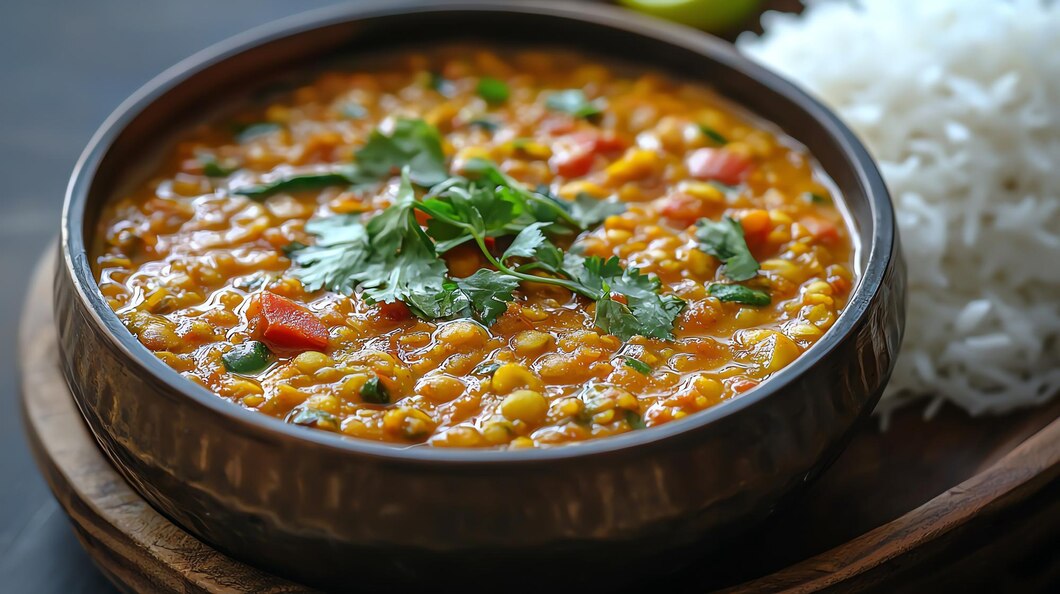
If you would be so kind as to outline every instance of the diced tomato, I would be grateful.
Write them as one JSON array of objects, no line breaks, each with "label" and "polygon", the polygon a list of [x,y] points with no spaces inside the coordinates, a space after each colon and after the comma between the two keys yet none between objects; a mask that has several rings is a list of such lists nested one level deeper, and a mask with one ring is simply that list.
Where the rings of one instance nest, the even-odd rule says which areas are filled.
[{"label": "diced tomato", "polygon": [[394,321],[402,321],[410,319],[412,315],[408,307],[402,302],[397,301],[388,303],[379,303],[380,314],[387,319]]},{"label": "diced tomato", "polygon": [[428,222],[432,217],[426,213],[418,209],[414,210],[414,215],[418,224],[422,226],[427,226]]},{"label": "diced tomato", "polygon": [[625,140],[611,133],[601,133],[593,131],[583,131],[563,137],[557,140],[553,148],[554,153],[549,162],[551,167],[556,174],[568,178],[582,176],[589,172],[595,160],[597,154],[618,152],[624,150],[629,145]]},{"label": "diced tomato", "polygon": [[321,350],[327,347],[329,335],[326,327],[314,314],[304,307],[284,297],[265,291],[260,298],[260,313],[259,326],[263,341],[274,348],[297,350]]},{"label": "diced tomato", "polygon": [[619,293],[611,292],[609,296],[612,301],[625,305],[628,305],[628,299],[626,295]]},{"label": "diced tomato", "polygon": [[626,140],[612,133],[602,133],[596,137],[594,149],[595,148],[596,152],[603,153],[624,151],[630,145]]},{"label": "diced tomato", "polygon": [[575,120],[573,116],[561,114],[554,114],[547,117],[541,122],[540,127],[545,133],[555,136],[565,134],[574,130],[575,126]]},{"label": "diced tomato", "polygon": [[699,198],[683,193],[675,193],[663,199],[659,211],[663,217],[687,227],[700,218],[708,215],[708,206],[707,202]]},{"label": "diced tomato", "polygon": [[568,178],[582,176],[589,172],[595,159],[595,139],[587,138],[567,138],[555,144],[553,156],[549,159],[549,165],[557,175]]},{"label": "diced tomato", "polygon": [[825,219],[813,217],[814,218],[805,218],[800,221],[815,238],[824,243],[832,243],[839,239],[839,232],[835,224]]},{"label": "diced tomato", "polygon": [[698,179],[715,180],[727,185],[737,185],[745,179],[752,165],[751,160],[724,149],[702,148],[696,150],[689,155],[686,162],[690,175]]}]

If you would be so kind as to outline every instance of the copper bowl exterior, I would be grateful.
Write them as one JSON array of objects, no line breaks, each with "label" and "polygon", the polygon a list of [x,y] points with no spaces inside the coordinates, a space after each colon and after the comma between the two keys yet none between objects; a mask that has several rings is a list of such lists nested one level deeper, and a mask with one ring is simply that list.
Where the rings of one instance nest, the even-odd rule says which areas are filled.
[{"label": "copper bowl exterior", "polygon": [[[823,470],[839,453],[856,422],[869,414],[890,374],[904,325],[905,274],[891,204],[881,176],[863,146],[835,116],[802,91],[705,34],[602,6],[521,2],[462,2],[446,4],[424,1],[357,3],[290,18],[234,38],[170,68],[124,103],[104,124],[80,158],[66,196],[54,303],[65,377],[97,442],[123,476],[157,509],[195,535],[233,557],[303,582],[332,589],[458,584],[479,588],[496,576],[507,590],[527,590],[565,576],[564,586],[630,584],[654,569],[645,561],[655,556],[677,566],[697,547],[717,547],[768,516],[776,506]],[[553,449],[493,451],[405,448],[306,429],[237,407],[179,376],[138,343],[107,306],[93,279],[88,253],[101,208],[148,147],[230,90],[272,73],[341,52],[384,49],[410,39],[420,43],[468,37],[505,44],[545,43],[572,46],[703,80],[806,145],[837,184],[858,228],[862,274],[846,310],[818,344],[766,383],[747,394],[663,427]]]}]

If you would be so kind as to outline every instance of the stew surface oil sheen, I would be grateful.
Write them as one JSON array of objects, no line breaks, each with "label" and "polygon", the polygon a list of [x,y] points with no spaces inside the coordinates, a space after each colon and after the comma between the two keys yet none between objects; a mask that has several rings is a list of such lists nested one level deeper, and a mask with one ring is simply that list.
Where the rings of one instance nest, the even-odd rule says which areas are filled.
[{"label": "stew surface oil sheen", "polygon": [[[452,447],[538,447],[577,442],[661,425],[741,395],[795,360],[833,325],[853,287],[851,235],[828,182],[805,149],[701,86],[647,70],[630,74],[573,52],[546,50],[497,52],[463,44],[425,53],[405,52],[349,70],[329,71],[233,115],[194,128],[179,141],[147,183],[108,205],[99,225],[94,262],[100,290],[130,332],[169,367],[237,405],[300,424],[364,439]],[[442,224],[449,214],[479,230],[460,241],[464,223]],[[342,270],[356,253],[377,265]],[[491,224],[491,210],[502,198],[510,202]]]}]

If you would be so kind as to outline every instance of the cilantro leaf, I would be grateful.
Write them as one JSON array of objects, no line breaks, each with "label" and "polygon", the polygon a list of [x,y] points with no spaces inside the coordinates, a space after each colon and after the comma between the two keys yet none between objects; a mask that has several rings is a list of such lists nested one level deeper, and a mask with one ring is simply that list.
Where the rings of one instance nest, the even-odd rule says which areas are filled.
[{"label": "cilantro leaf", "polygon": [[398,119],[392,134],[388,136],[376,129],[372,132],[366,145],[355,153],[355,162],[360,176],[376,180],[385,179],[393,175],[407,165],[410,168],[409,177],[412,182],[424,187],[429,187],[446,180],[449,176],[438,130],[423,120],[415,119]]},{"label": "cilantro leaf", "polygon": [[570,208],[570,215],[585,229],[591,228],[603,222],[607,217],[625,212],[626,207],[623,203],[596,199],[587,193],[581,192],[576,197]]},{"label": "cilantro leaf", "polygon": [[481,77],[476,87],[476,91],[479,96],[491,104],[499,104],[508,100],[510,93],[509,87],[504,81],[490,77]]},{"label": "cilantro leaf", "polygon": [[557,112],[566,113],[577,117],[589,119],[602,113],[602,109],[597,102],[588,100],[583,91],[579,89],[569,89],[553,93],[546,98],[546,106],[549,110]]},{"label": "cilantro leaf", "polygon": [[713,296],[724,302],[734,302],[748,305],[759,306],[769,305],[771,302],[771,298],[769,294],[765,292],[740,285],[732,284],[728,284],[714,283],[709,286],[708,293]]},{"label": "cilantro leaf", "polygon": [[594,323],[597,327],[606,332],[625,340],[637,335],[647,335],[647,333],[641,330],[641,325],[628,306],[607,297],[597,301]]},{"label": "cilantro leaf", "polygon": [[376,129],[371,133],[366,144],[355,153],[355,163],[326,169],[318,168],[307,171],[298,171],[277,176],[273,180],[255,185],[234,188],[229,191],[261,201],[274,193],[313,190],[331,186],[360,185],[381,181],[408,167],[410,180],[421,187],[429,187],[448,179],[448,170],[441,144],[441,137],[436,128],[420,119],[398,119],[392,134],[388,136]]},{"label": "cilantro leaf", "polygon": [[453,95],[455,92],[455,88],[452,82],[444,77],[441,73],[435,71],[430,73],[430,77],[428,81],[429,87],[443,95],[448,97]]},{"label": "cilantro leaf", "polygon": [[430,313],[416,306],[431,302],[440,293],[447,270],[445,263],[437,255],[433,243],[420,227],[414,215],[415,195],[406,171],[395,203],[364,225],[355,215],[345,215],[314,219],[307,224],[306,231],[317,236],[316,245],[292,252],[292,261],[300,267],[293,274],[311,291],[326,287],[331,290],[348,294],[361,289],[369,300],[377,302],[403,301],[418,314]]},{"label": "cilantro leaf", "polygon": [[727,138],[713,128],[705,124],[699,124],[698,126],[702,134],[717,144],[724,145],[728,143]]},{"label": "cilantro leaf", "polygon": [[315,291],[325,287],[334,291],[348,294],[353,292],[357,281],[356,275],[362,270],[371,253],[367,232],[356,215],[338,215],[331,217],[312,219],[305,226],[305,231],[318,237],[315,245],[291,251],[289,256],[296,267],[292,275],[301,281],[307,290]]},{"label": "cilantro leaf", "polygon": [[544,235],[541,231],[542,227],[547,227],[549,223],[538,222],[525,227],[515,238],[501,258],[502,261],[514,257],[522,257],[526,258],[533,257],[539,248],[546,240]]},{"label": "cilantro leaf", "polygon": [[739,222],[727,216],[721,221],[714,221],[704,218],[697,221],[696,237],[699,241],[703,251],[723,261],[725,265],[724,274],[729,278],[736,281],[748,280],[756,275],[760,266],[751,253],[745,241],[743,229]]},{"label": "cilantro leaf", "polygon": [[386,388],[382,383],[379,377],[375,376],[367,380],[362,386],[360,393],[361,397],[364,402],[378,404],[390,404],[390,397]]},{"label": "cilantro leaf", "polygon": [[[596,326],[625,340],[635,335],[642,335],[650,338],[673,339],[672,331],[675,319],[684,307],[684,301],[673,295],[660,295],[661,283],[658,278],[641,274],[638,269],[622,269],[618,257],[612,257],[605,261],[597,256],[584,259],[579,268],[576,256],[565,257],[565,267],[573,273],[583,285],[597,292]],[[617,302],[612,296],[617,293],[624,296],[626,303]]]},{"label": "cilantro leaf", "polygon": [[349,119],[361,119],[367,116],[367,111],[365,107],[358,103],[351,101],[343,104],[341,111],[342,116]]},{"label": "cilantro leaf", "polygon": [[229,163],[222,164],[215,155],[208,153],[201,153],[197,155],[197,159],[201,165],[203,170],[203,174],[209,177],[226,177],[238,170],[239,166]]},{"label": "cilantro leaf", "polygon": [[631,410],[627,410],[625,414],[625,418],[631,429],[636,430],[645,429],[647,426],[640,414]]},{"label": "cilantro leaf", "polygon": [[625,357],[624,365],[629,367],[641,374],[647,376],[652,374],[652,367],[638,359],[630,357]]},{"label": "cilantro leaf", "polygon": [[492,120],[485,118],[475,118],[467,122],[469,127],[478,127],[490,132],[495,132],[500,128],[500,124]]},{"label": "cilantro leaf", "polygon": [[499,369],[501,365],[493,361],[483,361],[472,370],[472,375],[491,375]]},{"label": "cilantro leaf", "polygon": [[291,414],[287,418],[287,422],[299,425],[308,426],[319,426],[324,425],[337,428],[340,424],[338,418],[334,415],[325,411],[317,409],[300,407],[293,410]]},{"label": "cilantro leaf", "polygon": [[487,269],[480,269],[472,275],[466,278],[456,280],[456,285],[470,301],[470,307],[474,314],[474,318],[488,326],[494,323],[498,317],[507,310],[508,303],[514,300],[514,292],[518,287],[519,281],[515,278],[499,272]]},{"label": "cilantro leaf", "polygon": [[245,143],[265,135],[274,133],[282,129],[281,125],[271,122],[259,122],[240,127],[237,131],[237,140],[241,143]]}]

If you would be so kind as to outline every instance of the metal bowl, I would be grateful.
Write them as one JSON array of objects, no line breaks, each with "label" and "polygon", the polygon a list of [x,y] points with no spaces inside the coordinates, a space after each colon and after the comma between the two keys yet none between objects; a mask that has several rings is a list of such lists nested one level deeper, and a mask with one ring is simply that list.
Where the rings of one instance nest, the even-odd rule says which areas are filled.
[{"label": "metal bowl", "polygon": [[[506,589],[529,589],[566,575],[566,586],[624,584],[657,570],[650,558],[678,566],[696,546],[718,546],[767,517],[781,501],[811,480],[837,456],[855,424],[872,409],[889,377],[903,329],[905,276],[892,209],[883,181],[864,147],[833,114],[796,87],[705,34],[598,5],[520,2],[420,2],[362,2],[308,13],[239,35],[167,70],[122,104],[94,136],[74,171],[65,202],[55,300],[63,370],[92,434],[120,472],[155,508],[198,537],[235,558],[306,583],[330,588],[465,585],[503,578]],[[145,153],[196,115],[272,73],[305,67],[340,53],[385,50],[410,39],[420,43],[469,37],[501,45],[546,44],[568,46],[699,79],[806,145],[838,187],[856,225],[861,274],[846,310],[816,346],[754,391],[665,426],[565,447],[510,451],[405,448],[301,428],[231,404],[184,378],[158,360],[125,329],[97,289],[87,256],[102,206],[128,179]]]}]

